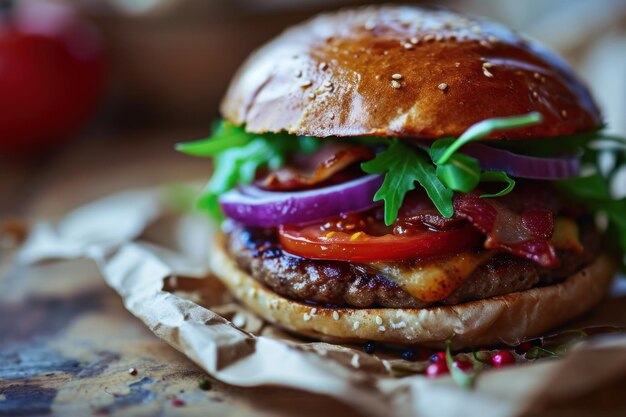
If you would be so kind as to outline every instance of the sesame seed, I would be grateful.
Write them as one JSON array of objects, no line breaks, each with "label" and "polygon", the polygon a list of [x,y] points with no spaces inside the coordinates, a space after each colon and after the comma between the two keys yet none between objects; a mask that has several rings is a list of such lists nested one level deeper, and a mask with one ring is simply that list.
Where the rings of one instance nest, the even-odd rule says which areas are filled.
[{"label": "sesame seed", "polygon": [[327,81],[325,82],[324,82],[323,86],[327,88],[332,87],[333,85],[331,81]]},{"label": "sesame seed", "polygon": [[379,331],[380,332],[384,332],[386,331],[386,327],[381,325],[381,327],[380,325],[378,329]]},{"label": "sesame seed", "polygon": [[365,22],[364,27],[367,30],[373,30],[376,26],[376,25],[375,21],[371,20],[367,20],[369,21]]},{"label": "sesame seed", "polygon": [[419,38],[415,37],[411,37],[409,40],[410,43],[414,45],[417,45],[419,42]]},{"label": "sesame seed", "polygon": [[358,321],[354,322],[353,327],[354,331],[355,330],[359,329],[360,325],[360,323],[361,322]]},{"label": "sesame seed", "polygon": [[489,62],[484,62],[482,65],[482,67],[486,68],[490,68],[493,67],[493,64]]},{"label": "sesame seed", "polygon": [[383,50],[383,55],[387,56],[389,52],[386,50],[384,52]]},{"label": "sesame seed", "polygon": [[536,91],[532,91],[532,97],[536,99],[538,98],[538,93]]},{"label": "sesame seed", "polygon": [[479,44],[484,47],[489,48],[491,48],[491,46],[487,41],[483,40],[482,40],[478,42],[480,43]]},{"label": "sesame seed", "polygon": [[317,312],[317,308],[312,308],[310,313],[311,315],[312,316],[316,314]]},{"label": "sesame seed", "polygon": [[303,74],[301,70],[296,70],[295,72],[295,76],[298,78],[300,78],[302,75]]},{"label": "sesame seed", "polygon": [[399,80],[402,79],[402,75],[398,73],[393,73],[395,74],[392,74],[391,78],[395,80]]},{"label": "sesame seed", "polygon": [[404,49],[411,50],[414,48],[414,45],[408,42],[407,42],[403,44]]},{"label": "sesame seed", "polygon": [[328,64],[324,62],[323,62],[319,64],[319,69],[323,71],[327,69],[328,68]]},{"label": "sesame seed", "polygon": [[375,320],[378,325],[382,325],[383,323],[383,321],[381,317],[376,315]]},{"label": "sesame seed", "polygon": [[315,99],[316,97],[317,96],[313,93],[309,93],[308,96],[309,99]]},{"label": "sesame seed", "polygon": [[332,120],[336,117],[335,116],[334,113],[330,112],[328,112],[327,115],[328,118]]},{"label": "sesame seed", "polygon": [[311,320],[311,316],[307,313],[304,313],[303,315],[303,319],[304,321],[308,321]]},{"label": "sesame seed", "polygon": [[392,80],[391,82],[391,86],[396,89],[398,89],[402,87],[401,83],[395,80]]},{"label": "sesame seed", "polygon": [[483,73],[486,77],[491,78],[493,78],[493,74],[485,67],[483,67]]},{"label": "sesame seed", "polygon": [[136,368],[132,367],[128,370],[128,373],[133,376],[137,375],[138,372]]},{"label": "sesame seed", "polygon": [[338,321],[340,317],[338,312],[337,311],[333,311],[333,312],[332,316],[335,321]]},{"label": "sesame seed", "polygon": [[441,83],[436,87],[442,91],[444,91],[448,89],[448,85],[445,83]]},{"label": "sesame seed", "polygon": [[456,68],[460,67],[461,63],[460,62],[456,62],[455,65]]},{"label": "sesame seed", "polygon": [[491,36],[487,36],[489,37],[487,38],[489,42],[493,43],[497,43],[499,41],[497,37],[489,35]]},{"label": "sesame seed", "polygon": [[536,71],[533,75],[534,78],[539,80],[541,77],[542,76],[538,73]]},{"label": "sesame seed", "polygon": [[430,42],[434,40],[435,40],[435,36],[431,34],[427,35],[422,39],[426,42]]},{"label": "sesame seed", "polygon": [[311,80],[307,80],[303,82],[300,85],[300,87],[305,88],[309,87],[313,84]]},{"label": "sesame seed", "polygon": [[568,115],[566,110],[562,110],[561,113],[561,114],[563,118],[567,118]]},{"label": "sesame seed", "polygon": [[392,322],[394,321],[390,321],[391,328],[394,329],[401,329],[406,327],[406,322],[402,321],[401,321],[397,323]]}]

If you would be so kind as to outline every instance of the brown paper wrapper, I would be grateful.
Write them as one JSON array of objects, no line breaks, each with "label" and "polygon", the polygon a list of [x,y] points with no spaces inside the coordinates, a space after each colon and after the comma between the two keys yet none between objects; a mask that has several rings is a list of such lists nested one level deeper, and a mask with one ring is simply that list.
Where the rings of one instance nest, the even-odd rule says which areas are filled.
[{"label": "brown paper wrapper", "polygon": [[[613,334],[596,337],[576,345],[563,358],[541,361],[481,373],[473,390],[462,389],[449,377],[430,379],[411,373],[412,364],[389,355],[367,355],[358,347],[309,342],[290,335],[260,319],[235,302],[219,281],[210,275],[207,262],[216,228],[203,214],[175,214],[167,207],[160,189],[126,191],[77,209],[54,226],[46,223],[37,224],[19,254],[19,262],[30,263],[53,259],[89,257],[97,263],[106,282],[120,294],[127,309],[146,324],[152,332],[195,362],[214,377],[226,383],[239,386],[277,385],[332,396],[372,416],[514,416],[537,412],[549,406],[594,392],[608,384],[626,380],[626,334]],[[592,325],[626,325],[626,287],[623,280],[617,280],[611,295],[600,307],[568,328]]]}]

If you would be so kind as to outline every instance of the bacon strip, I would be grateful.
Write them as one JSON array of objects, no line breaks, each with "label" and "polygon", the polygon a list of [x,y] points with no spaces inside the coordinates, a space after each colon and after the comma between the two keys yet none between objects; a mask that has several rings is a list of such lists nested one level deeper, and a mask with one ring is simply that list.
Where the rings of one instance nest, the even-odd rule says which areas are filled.
[{"label": "bacon strip", "polygon": [[[271,191],[293,191],[311,188],[327,182],[347,168],[359,162],[370,160],[375,156],[374,152],[366,147],[358,147],[346,145],[330,144],[324,146],[314,155],[310,155],[300,161],[294,161],[290,166],[271,172],[264,178],[257,182],[258,187]],[[350,179],[341,177],[336,179],[340,181]]]},{"label": "bacon strip", "polygon": [[520,214],[515,212],[495,199],[480,198],[476,192],[468,194],[460,194],[456,196],[454,202],[455,216],[466,219],[487,236],[485,243],[485,248],[503,251],[532,260],[545,268],[553,268],[558,266],[559,262],[554,248],[550,240],[554,230],[553,211],[543,208],[537,208],[527,209]]}]

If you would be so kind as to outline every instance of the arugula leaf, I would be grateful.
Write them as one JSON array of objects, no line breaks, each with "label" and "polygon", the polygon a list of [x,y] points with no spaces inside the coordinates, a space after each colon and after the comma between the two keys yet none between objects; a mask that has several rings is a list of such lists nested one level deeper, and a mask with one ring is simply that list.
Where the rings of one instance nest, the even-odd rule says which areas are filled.
[{"label": "arugula leaf", "polygon": [[198,207],[209,212],[213,217],[221,221],[223,217],[219,203],[219,196],[239,184],[248,184],[254,181],[258,169],[264,165],[273,170],[277,169],[284,165],[289,155],[297,153],[312,153],[320,146],[320,141],[310,137],[294,137],[284,134],[257,134],[247,133],[242,127],[238,127],[228,122],[222,121],[210,138],[192,142],[177,144],[176,149],[184,153],[199,156],[213,157],[214,163],[214,171],[212,176],[198,200]]},{"label": "arugula leaf", "polygon": [[195,141],[175,144],[175,149],[180,152],[191,155],[204,157],[209,156],[214,156],[230,148],[242,146],[250,141],[250,137],[243,129],[239,128],[228,122],[221,122],[211,137]]},{"label": "arugula leaf", "polygon": [[561,189],[571,196],[588,200],[607,200],[612,198],[607,184],[603,177],[598,172],[597,174],[581,177],[577,177],[559,181],[557,183]]},{"label": "arugula leaf", "polygon": [[617,199],[613,198],[609,186],[609,182],[599,173],[583,177],[579,177],[558,181],[557,186],[567,195],[571,198],[585,204],[591,209],[596,212],[605,214],[609,221],[610,228],[615,236],[611,241],[618,243],[620,252],[622,256],[623,267],[626,271],[626,257],[623,256],[626,252],[626,198]]},{"label": "arugula leaf", "polygon": [[275,151],[268,142],[261,138],[251,141],[247,145],[234,148],[228,149],[217,155],[214,160],[214,172],[198,202],[198,207],[207,211],[215,218],[219,220],[223,220],[223,216],[219,205],[218,196],[240,184],[251,183],[254,179],[257,168],[274,156]]},{"label": "arugula leaf", "polygon": [[444,164],[437,164],[436,171],[437,177],[449,188],[455,191],[459,191],[465,193],[472,191],[478,184],[481,178],[481,170],[478,162],[475,158],[459,154],[455,154]]},{"label": "arugula leaf", "polygon": [[473,386],[477,375],[475,371],[466,372],[454,365],[454,360],[451,353],[451,341],[449,338],[446,342],[446,347],[445,352],[447,365],[453,379],[461,388],[467,389],[471,389]]},{"label": "arugula leaf", "polygon": [[524,354],[525,359],[532,360],[543,358],[550,357],[559,357],[558,353],[548,349],[538,346],[534,346]]},{"label": "arugula leaf", "polygon": [[480,179],[481,182],[503,182],[507,183],[507,186],[499,192],[491,194],[483,194],[479,197],[484,198],[489,198],[500,197],[509,194],[514,188],[516,183],[513,179],[509,177],[507,173],[503,171],[486,171],[481,174]]},{"label": "arugula leaf", "polygon": [[480,167],[477,160],[469,156],[457,154],[452,156],[446,163],[440,164],[437,163],[438,159],[445,153],[447,148],[454,142],[454,138],[445,138],[435,141],[428,150],[431,159],[436,166],[436,175],[444,185],[453,190],[467,193],[474,189],[478,185],[480,178]]},{"label": "arugula leaf", "polygon": [[[620,147],[623,148],[626,144],[626,138],[622,138],[614,135],[606,134],[601,131],[603,127],[596,129],[596,130],[565,135],[548,138],[510,141],[490,141],[489,146],[508,150],[512,152],[524,155],[538,157],[551,157],[576,154],[582,154],[583,162],[595,163],[595,159],[598,151],[605,150],[615,150]],[[611,143],[614,146],[606,146]]]},{"label": "arugula leaf", "polygon": [[541,114],[537,112],[532,112],[524,115],[508,117],[487,119],[473,125],[469,128],[456,140],[449,146],[436,162],[438,164],[445,164],[452,155],[465,144],[475,140],[481,139],[495,131],[508,130],[533,125],[541,122],[543,118]]},{"label": "arugula leaf", "polygon": [[374,201],[385,200],[385,224],[390,225],[395,219],[407,192],[414,189],[414,182],[418,181],[426,190],[428,195],[442,215],[450,218],[453,214],[452,197],[454,191],[466,193],[471,191],[482,181],[501,181],[509,184],[498,193],[482,195],[486,197],[497,197],[510,193],[516,183],[503,172],[497,173],[481,173],[480,165],[474,157],[455,153],[465,144],[485,137],[494,131],[510,129],[536,124],[542,121],[542,115],[536,111],[525,115],[484,120],[473,125],[457,139],[451,138],[443,138],[435,141],[427,151],[436,168],[433,175],[432,166],[413,148],[394,140],[388,149],[378,154],[374,160],[362,164],[362,169],[366,172],[374,174],[386,173],[384,183],[375,195]]},{"label": "arugula leaf", "polygon": [[467,193],[471,191],[482,181],[500,181],[509,184],[504,189],[497,193],[491,194],[483,194],[482,197],[497,197],[505,195],[511,192],[515,185],[515,181],[510,178],[505,172],[486,172],[481,174],[481,169],[477,160],[469,156],[456,153],[460,148],[469,142],[483,138],[494,131],[510,129],[536,124],[542,121],[541,113],[533,112],[528,114],[519,116],[489,119],[476,123],[463,133],[458,139],[450,138],[445,138],[435,141],[428,151],[435,166],[437,176],[445,186],[452,190]]},{"label": "arugula leaf", "polygon": [[416,181],[425,189],[429,197],[442,215],[449,218],[453,215],[453,209],[452,202],[453,192],[442,183],[436,175],[435,168],[419,151],[397,140],[393,140],[387,149],[377,154],[373,160],[361,164],[362,169],[367,173],[374,174],[386,174],[382,185],[374,197],[374,201],[385,200],[384,218],[387,225],[393,224],[406,195],[406,193],[414,189]]}]

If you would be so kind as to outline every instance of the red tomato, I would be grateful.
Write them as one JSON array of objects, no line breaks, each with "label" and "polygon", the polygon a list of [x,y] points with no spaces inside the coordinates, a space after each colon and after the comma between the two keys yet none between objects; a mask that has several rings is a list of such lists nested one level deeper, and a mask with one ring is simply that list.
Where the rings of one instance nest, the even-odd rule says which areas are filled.
[{"label": "red tomato", "polygon": [[0,153],[34,152],[67,138],[83,123],[92,112],[101,94],[104,76],[104,63],[101,39],[93,27],[80,19],[72,9],[65,5],[33,1],[21,2],[6,15],[0,15]]},{"label": "red tomato", "polygon": [[345,220],[299,226],[284,225],[279,227],[278,232],[281,245],[287,252],[310,259],[320,259],[362,262],[390,260],[399,260],[435,256],[454,253],[473,247],[481,242],[482,235],[470,225],[446,231],[434,231],[426,229],[415,229],[405,234],[395,234],[371,216],[350,214],[348,225]]}]

